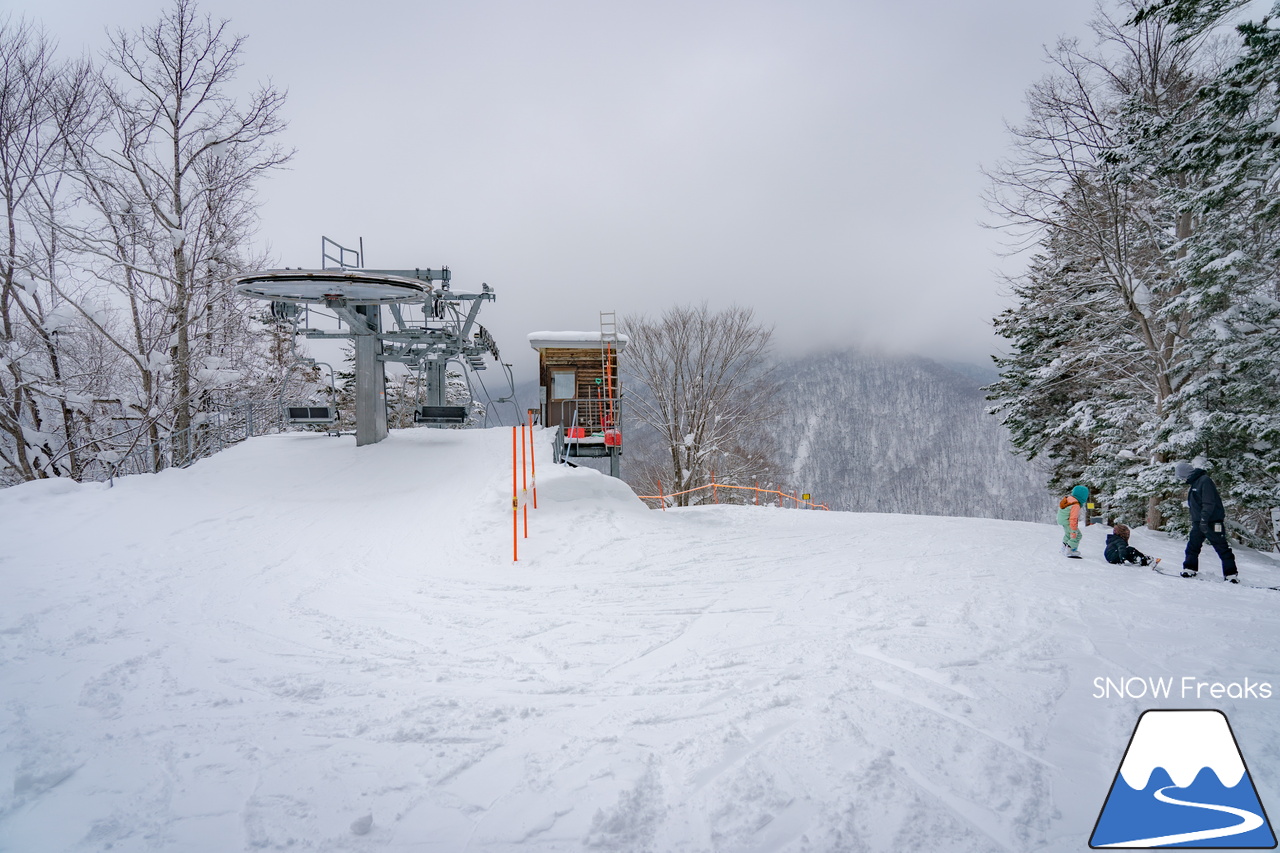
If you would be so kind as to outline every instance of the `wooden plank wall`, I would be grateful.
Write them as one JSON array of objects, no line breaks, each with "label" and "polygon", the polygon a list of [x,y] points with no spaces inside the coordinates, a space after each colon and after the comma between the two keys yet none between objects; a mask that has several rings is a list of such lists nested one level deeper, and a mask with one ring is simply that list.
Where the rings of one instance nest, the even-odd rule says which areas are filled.
[{"label": "wooden plank wall", "polygon": [[[551,372],[556,369],[574,369],[576,376],[576,397],[593,400],[602,392],[603,384],[597,385],[595,380],[604,376],[601,352],[599,348],[557,348],[540,348],[539,383],[547,391],[548,400],[550,404]],[[618,386],[617,361],[618,355],[616,351],[610,355],[611,369],[613,373],[615,394]],[[578,416],[585,425],[596,427],[594,416],[589,419],[585,410]]]},{"label": "wooden plank wall", "polygon": [[[540,383],[543,387],[550,388],[551,370],[558,368],[571,368],[575,370],[577,383],[576,396],[582,398],[589,397],[594,398],[602,386],[596,386],[595,380],[604,376],[601,351],[596,348],[572,349],[566,348],[540,349]],[[610,357],[611,367],[615,380],[615,390],[617,385],[617,353],[613,352]]]}]

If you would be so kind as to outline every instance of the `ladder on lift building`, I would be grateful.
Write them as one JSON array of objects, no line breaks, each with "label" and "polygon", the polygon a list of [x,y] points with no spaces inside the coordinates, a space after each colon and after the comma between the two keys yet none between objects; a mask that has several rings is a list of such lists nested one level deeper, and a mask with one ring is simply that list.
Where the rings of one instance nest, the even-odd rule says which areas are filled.
[{"label": "ladder on lift building", "polygon": [[604,379],[603,396],[603,410],[601,414],[601,421],[605,436],[606,446],[620,446],[620,434],[618,430],[618,379],[614,374],[614,367],[617,362],[618,340],[616,312],[602,312],[600,314],[600,334],[602,365],[602,375]]}]

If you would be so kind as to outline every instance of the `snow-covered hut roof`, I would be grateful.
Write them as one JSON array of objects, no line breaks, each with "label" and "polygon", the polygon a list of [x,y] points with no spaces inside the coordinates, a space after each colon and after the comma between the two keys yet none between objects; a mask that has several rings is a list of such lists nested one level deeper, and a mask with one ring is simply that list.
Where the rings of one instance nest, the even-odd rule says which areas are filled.
[{"label": "snow-covered hut roof", "polygon": [[[528,339],[531,346],[534,350],[551,349],[581,349],[602,348],[600,331],[593,332],[585,331],[537,331],[529,334]],[[617,351],[621,352],[625,347],[629,339],[625,334],[617,334]]]}]

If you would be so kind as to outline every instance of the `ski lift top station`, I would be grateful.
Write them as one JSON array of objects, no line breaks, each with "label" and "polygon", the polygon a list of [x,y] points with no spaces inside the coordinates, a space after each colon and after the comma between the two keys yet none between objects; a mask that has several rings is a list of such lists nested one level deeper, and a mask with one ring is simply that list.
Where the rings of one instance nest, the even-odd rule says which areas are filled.
[{"label": "ski lift top station", "polygon": [[[387,436],[385,362],[400,362],[418,371],[425,381],[425,404],[415,409],[415,421],[434,425],[461,424],[466,418],[466,407],[446,405],[446,367],[450,361],[463,362],[473,370],[485,369],[483,357],[487,352],[500,362],[498,348],[490,333],[475,321],[483,302],[495,300],[494,291],[485,283],[478,294],[451,290],[451,271],[446,267],[435,269],[387,270],[362,268],[363,252],[348,249],[322,237],[322,268],[269,270],[240,275],[229,280],[238,292],[271,302],[274,316],[295,326],[295,333],[311,338],[344,338],[353,340],[355,356],[356,445],[376,444]],[[322,305],[349,328],[330,330],[297,326],[305,306]],[[416,308],[421,314],[420,320],[407,315],[406,308]],[[384,326],[383,306],[391,313],[392,323]]]},{"label": "ski lift top station", "polygon": [[[452,290],[450,268],[397,270],[363,268],[363,250],[347,249],[326,237],[322,239],[322,269],[279,269],[243,274],[229,279],[237,292],[271,302],[273,315],[307,337],[352,339],[355,355],[356,445],[376,444],[387,436],[385,362],[400,362],[418,371],[425,380],[426,404],[415,407],[415,422],[436,425],[462,424],[466,418],[466,407],[446,405],[446,367],[452,361],[464,362],[474,371],[485,369],[485,353],[502,363],[495,340],[476,320],[483,302],[495,300],[495,292],[485,283],[477,294]],[[611,475],[618,478],[622,445],[619,418],[620,396],[618,357],[628,338],[617,333],[614,313],[601,312],[599,332],[536,332],[528,336],[531,345],[539,354],[540,415],[543,425],[556,429],[556,461],[569,457],[609,458]],[[291,423],[333,423],[338,417],[333,407],[299,406],[290,408]],[[349,328],[328,330],[299,325],[305,310],[308,322],[310,305],[321,305]],[[421,321],[406,316],[406,308],[415,306],[421,311]],[[383,307],[389,310],[393,323],[384,325]]]}]

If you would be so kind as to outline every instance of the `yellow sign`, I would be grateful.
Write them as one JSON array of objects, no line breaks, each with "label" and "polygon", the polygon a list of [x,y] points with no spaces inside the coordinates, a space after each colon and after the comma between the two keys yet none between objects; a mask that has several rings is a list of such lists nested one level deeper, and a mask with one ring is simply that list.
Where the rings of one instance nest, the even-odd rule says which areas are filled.
[{"label": "yellow sign", "polygon": [[811,495],[807,493],[806,494],[802,494],[802,500],[808,501],[811,500]]}]

